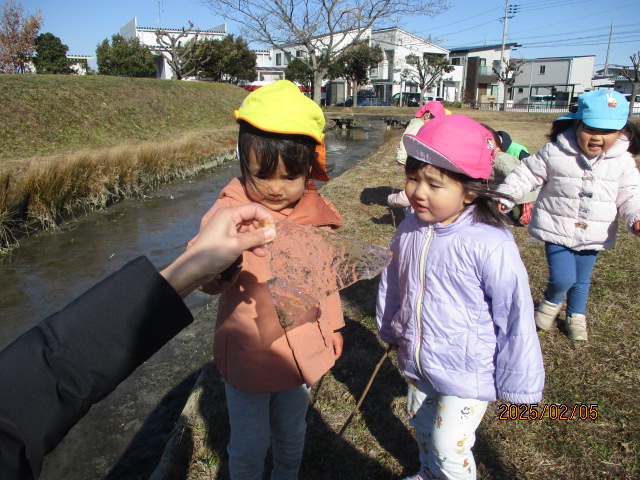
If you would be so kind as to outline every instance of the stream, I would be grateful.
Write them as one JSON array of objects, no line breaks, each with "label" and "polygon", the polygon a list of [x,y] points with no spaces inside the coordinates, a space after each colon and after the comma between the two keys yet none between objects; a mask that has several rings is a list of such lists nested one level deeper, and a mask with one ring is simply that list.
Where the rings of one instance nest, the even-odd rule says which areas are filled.
[{"label": "stream", "polygon": [[[59,229],[39,232],[20,241],[20,247],[0,260],[0,348],[49,315],[59,310],[80,294],[134,258],[145,254],[159,270],[180,254],[188,241],[198,232],[200,219],[216,199],[219,192],[240,171],[237,162],[231,162],[193,178],[169,184],[148,193],[144,198],[125,200],[99,212],[88,212],[62,224]],[[217,298],[197,292],[188,297],[187,302],[197,320],[164,347],[104,400],[93,407],[55,450],[46,457],[41,480],[147,479],[158,462],[167,438],[178,418],[202,365],[210,360]],[[334,166],[333,179],[375,151],[382,142],[383,120],[368,118],[361,121],[362,128],[332,131],[327,134],[327,159]]]}]

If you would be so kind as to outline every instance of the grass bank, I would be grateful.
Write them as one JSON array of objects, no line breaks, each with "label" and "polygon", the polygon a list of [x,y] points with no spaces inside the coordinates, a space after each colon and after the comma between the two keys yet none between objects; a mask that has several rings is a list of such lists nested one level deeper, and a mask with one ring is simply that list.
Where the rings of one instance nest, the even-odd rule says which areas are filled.
[{"label": "grass bank", "polygon": [[246,90],[227,84],[167,81],[96,76],[4,75],[0,77],[0,102],[3,106],[3,119],[0,128],[0,248],[14,245],[16,237],[24,233],[30,219],[45,227],[52,227],[63,216],[84,209],[101,208],[121,198],[137,195],[161,183],[191,175],[233,150],[238,130],[231,114],[247,94]]},{"label": "grass bank", "polygon": [[[542,404],[549,406],[544,419],[530,420],[493,402],[478,431],[475,452],[480,479],[622,480],[640,478],[640,414],[636,405],[640,390],[640,322],[636,280],[640,275],[637,258],[640,253],[640,242],[621,228],[618,247],[602,254],[596,266],[587,316],[590,324],[590,342],[576,346],[559,330],[540,335],[547,377]],[[300,476],[301,480],[352,479],[386,480],[400,478],[418,470],[418,453],[411,429],[406,420],[406,383],[395,368],[395,356],[385,362],[358,414],[342,436],[337,436],[386,348],[378,341],[374,322],[377,280],[359,282],[341,293],[347,324],[344,354],[335,367],[313,388],[306,448]],[[229,434],[223,383],[210,365],[204,370],[203,383],[194,391],[166,457],[153,479],[227,479],[226,446]],[[402,188],[403,176],[395,161],[395,150],[401,131],[390,131],[386,142],[377,153],[326,185],[321,192],[333,202],[345,218],[344,235],[385,247],[394,233],[401,214],[386,207],[386,198],[393,188]],[[516,141],[527,144],[533,151],[544,144],[550,118],[499,113],[465,112],[498,129],[506,129]],[[530,276],[533,299],[540,300],[548,273],[542,244],[531,241],[524,227],[512,228]],[[568,419],[574,405],[578,406],[573,419]]]}]

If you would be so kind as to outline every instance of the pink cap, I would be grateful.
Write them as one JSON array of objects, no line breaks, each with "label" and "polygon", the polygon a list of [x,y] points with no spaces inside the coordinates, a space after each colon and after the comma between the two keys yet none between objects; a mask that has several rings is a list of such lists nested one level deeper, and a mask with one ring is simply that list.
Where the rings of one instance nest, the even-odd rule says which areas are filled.
[{"label": "pink cap", "polygon": [[415,135],[408,134],[403,136],[403,140],[407,155],[429,164],[451,171],[464,174],[473,178],[488,179],[491,173],[496,151],[495,141],[492,134],[484,127],[473,119],[463,115],[444,115],[435,118],[426,123]]},{"label": "pink cap", "polygon": [[421,117],[427,112],[431,113],[434,117],[443,116],[446,114],[444,106],[439,102],[431,100],[417,110],[414,116],[417,118]]}]

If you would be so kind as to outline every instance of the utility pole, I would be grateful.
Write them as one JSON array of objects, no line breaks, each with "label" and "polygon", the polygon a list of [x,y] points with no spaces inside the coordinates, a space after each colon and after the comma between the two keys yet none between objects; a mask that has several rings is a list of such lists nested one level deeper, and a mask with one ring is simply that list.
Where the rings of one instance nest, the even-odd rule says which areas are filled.
[{"label": "utility pole", "polygon": [[[505,10],[503,22],[503,32],[501,50],[499,62],[499,66],[498,70],[501,77],[503,70],[503,62],[505,46],[506,39],[507,25],[508,16],[509,10],[509,0],[505,0]],[[503,82],[499,81],[498,85],[498,89],[496,99],[496,103],[501,106],[503,97],[506,94]]]},{"label": "utility pole", "polygon": [[604,68],[604,76],[608,76],[608,63],[610,50],[613,31],[613,27],[614,23],[612,19],[609,37],[607,50]]}]

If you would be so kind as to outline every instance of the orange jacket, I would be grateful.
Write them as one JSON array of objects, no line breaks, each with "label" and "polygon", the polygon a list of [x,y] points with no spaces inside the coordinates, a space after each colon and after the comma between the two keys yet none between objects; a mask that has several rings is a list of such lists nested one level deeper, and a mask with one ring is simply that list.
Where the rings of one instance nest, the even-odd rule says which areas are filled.
[{"label": "orange jacket", "polygon": [[[270,270],[270,253],[262,259],[246,252],[243,256],[242,269],[236,283],[223,292],[220,297],[214,343],[214,360],[222,377],[234,387],[251,393],[273,392],[291,388],[304,383],[310,386],[334,365],[333,332],[344,325],[341,303],[337,293],[324,298],[317,307],[309,311],[293,325],[285,329],[281,327],[272,297],[266,282],[272,278]],[[284,220],[294,223],[311,225],[335,229],[342,225],[342,218],[330,202],[319,195],[314,183],[309,182],[302,197],[294,208],[271,213],[276,221]],[[220,207],[241,205],[250,203],[240,179],[235,178],[221,192],[218,200],[202,219],[201,226],[205,224],[213,213]]]}]

